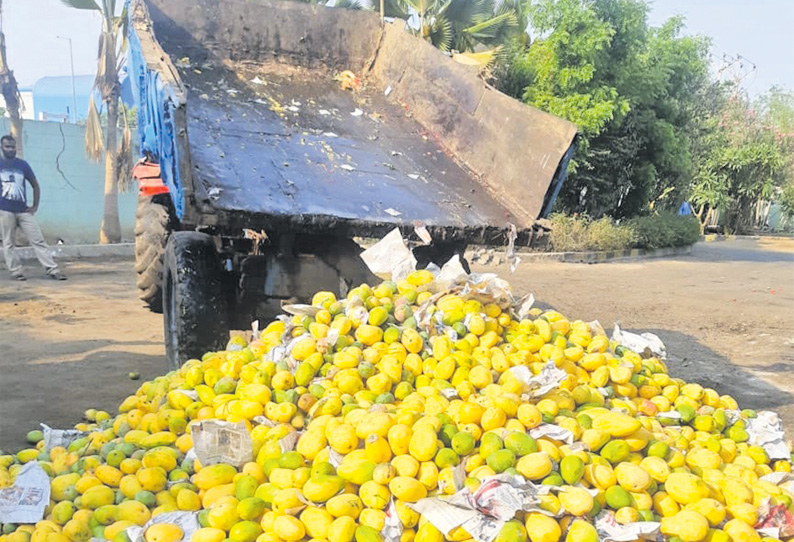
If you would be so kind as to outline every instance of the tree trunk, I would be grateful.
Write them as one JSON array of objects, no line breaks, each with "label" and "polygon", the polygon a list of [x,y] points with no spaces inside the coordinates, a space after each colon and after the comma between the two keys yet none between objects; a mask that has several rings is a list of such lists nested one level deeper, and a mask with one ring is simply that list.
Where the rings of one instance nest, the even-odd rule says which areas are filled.
[{"label": "tree trunk", "polygon": [[[11,123],[11,134],[15,139],[17,143],[17,154],[20,158],[24,156],[22,121],[20,114],[20,97],[17,83],[12,71],[8,67],[6,52],[5,38],[4,33],[0,29],[0,91],[5,99],[6,107],[10,117]],[[0,1],[0,11],[3,5]]]},{"label": "tree trunk", "polygon": [[118,111],[118,99],[117,92],[113,91],[111,98],[107,103],[108,121],[106,140],[105,169],[104,198],[104,211],[100,234],[100,244],[120,243],[121,239],[120,225],[117,196],[118,192],[116,173],[116,163],[118,159],[117,131]]}]

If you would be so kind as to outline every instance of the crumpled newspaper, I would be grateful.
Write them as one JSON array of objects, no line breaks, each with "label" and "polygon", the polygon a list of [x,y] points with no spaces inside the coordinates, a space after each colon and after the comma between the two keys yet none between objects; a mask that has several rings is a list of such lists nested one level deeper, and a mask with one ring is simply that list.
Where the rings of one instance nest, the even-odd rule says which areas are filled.
[{"label": "crumpled newspaper", "polygon": [[151,525],[168,523],[178,525],[183,533],[182,541],[189,542],[194,534],[200,527],[197,512],[180,511],[178,512],[169,512],[160,514],[152,518],[144,526],[133,526],[126,529],[125,532],[131,542],[144,542],[146,531]]},{"label": "crumpled newspaper", "polygon": [[51,428],[45,424],[41,423],[44,445],[44,450],[48,451],[54,447],[67,447],[74,441],[89,435],[89,432],[72,429],[63,430]]},{"label": "crumpled newspaper", "polygon": [[570,445],[574,443],[574,435],[569,430],[554,424],[548,424],[544,423],[534,428],[529,431],[530,436],[536,439],[543,437],[547,437],[554,440],[563,441]]},{"label": "crumpled newspaper", "polygon": [[654,334],[648,333],[636,334],[621,330],[616,322],[611,339],[625,347],[645,357],[657,356],[661,359],[666,359],[666,348],[660,338]]},{"label": "crumpled newspaper", "polygon": [[529,367],[522,365],[515,366],[508,369],[512,376],[529,387],[530,389],[522,395],[522,399],[528,399],[541,397],[554,389],[558,388],[562,382],[568,377],[568,373],[564,370],[556,367],[554,361],[549,361],[543,367],[538,375],[533,375]]},{"label": "crumpled newspaper", "polygon": [[403,532],[403,525],[398,515],[393,497],[385,511],[386,515],[384,525],[381,531],[381,535],[384,542],[399,542]]},{"label": "crumpled newspaper", "polygon": [[13,486],[0,490],[0,524],[34,524],[43,519],[45,509],[49,502],[51,489],[50,484],[50,478],[37,461],[31,461],[23,466],[18,473]]},{"label": "crumpled newspaper", "polygon": [[437,497],[430,497],[408,505],[412,509],[421,514],[438,529],[446,534],[458,527],[463,527],[477,542],[493,542],[506,522],[513,518],[518,510],[529,511],[537,510],[540,503],[540,496],[547,494],[552,490],[552,486],[535,485],[522,477],[508,474],[501,474],[483,480],[476,492],[472,494],[468,488],[464,488],[447,498]]},{"label": "crumpled newspaper", "polygon": [[749,436],[748,442],[752,445],[759,445],[765,450],[771,460],[791,459],[791,452],[785,438],[785,434],[783,430],[782,423],[777,413],[769,411],[759,411],[756,418],[747,419],[746,430]]},{"label": "crumpled newspaper", "polygon": [[373,273],[380,276],[388,276],[395,282],[402,280],[416,269],[417,261],[412,252],[405,243],[399,228],[395,228],[378,242],[361,253],[361,258]]},{"label": "crumpled newspaper", "polygon": [[758,521],[754,528],[762,535],[780,539],[794,536],[794,515],[787,508],[785,504],[780,504],[776,506],[772,506],[770,500],[766,499],[758,508]]},{"label": "crumpled newspaper", "polygon": [[657,522],[636,522],[624,525],[616,522],[614,512],[605,510],[599,513],[595,518],[595,527],[602,542],[632,542],[638,539],[655,540],[665,540],[660,531],[661,524]]},{"label": "crumpled newspaper", "polygon": [[253,441],[245,423],[241,422],[234,423],[213,419],[194,422],[190,424],[195,453],[202,465],[210,465],[218,463],[226,463],[238,467],[253,460]]}]

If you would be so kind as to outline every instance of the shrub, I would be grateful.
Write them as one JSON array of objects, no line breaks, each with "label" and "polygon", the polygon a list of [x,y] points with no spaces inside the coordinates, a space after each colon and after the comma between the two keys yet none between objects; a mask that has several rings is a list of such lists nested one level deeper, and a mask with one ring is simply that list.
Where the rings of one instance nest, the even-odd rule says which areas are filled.
[{"label": "shrub", "polygon": [[618,224],[608,217],[595,220],[585,216],[576,217],[560,214],[551,216],[552,228],[550,246],[551,250],[564,252],[593,251],[613,251],[634,248],[651,249],[684,246],[697,242],[700,234],[699,222],[692,216],[682,216],[669,212],[663,212],[655,215],[634,218],[622,224]]},{"label": "shrub", "polygon": [[697,219],[693,216],[682,216],[669,212],[663,212],[656,215],[635,218],[630,220],[629,225],[635,233],[635,244],[636,248],[652,249],[683,246],[693,244],[699,239],[700,229]]},{"label": "shrub", "polygon": [[594,221],[588,217],[575,217],[558,214],[551,217],[552,224],[551,243],[552,249],[556,251],[610,251],[627,249],[632,246],[634,236],[632,230],[627,226],[615,224],[610,218],[605,217]]}]

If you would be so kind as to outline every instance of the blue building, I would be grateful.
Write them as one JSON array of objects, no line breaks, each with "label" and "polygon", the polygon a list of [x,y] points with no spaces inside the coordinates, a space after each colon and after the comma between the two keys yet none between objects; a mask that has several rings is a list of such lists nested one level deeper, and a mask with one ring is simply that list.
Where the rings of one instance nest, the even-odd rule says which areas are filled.
[{"label": "blue building", "polygon": [[[32,87],[34,120],[45,120],[60,122],[71,122],[73,104],[76,100],[77,108],[77,121],[82,123],[86,120],[95,77],[91,75],[80,75],[74,77],[74,96],[71,76],[49,76],[39,79]],[[134,104],[130,85],[125,71],[122,75],[122,100],[127,104]],[[95,101],[99,107],[99,97],[95,94]]]}]

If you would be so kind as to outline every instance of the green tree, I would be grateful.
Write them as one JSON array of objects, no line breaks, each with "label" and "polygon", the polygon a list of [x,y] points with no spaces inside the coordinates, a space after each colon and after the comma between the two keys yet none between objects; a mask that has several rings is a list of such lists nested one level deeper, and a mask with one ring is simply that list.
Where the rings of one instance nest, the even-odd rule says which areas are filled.
[{"label": "green tree", "polygon": [[745,232],[759,225],[762,204],[784,192],[791,181],[790,135],[779,132],[768,110],[759,112],[746,97],[735,91],[710,118],[712,129],[707,143],[702,149],[692,188],[693,201],[699,206],[698,213],[701,221],[705,221],[704,209],[719,210],[725,213],[725,225],[732,232]]},{"label": "green tree", "polygon": [[131,166],[129,129],[125,124],[120,144],[118,140],[120,93],[119,73],[122,65],[126,46],[126,9],[117,15],[117,0],[61,0],[64,4],[76,9],[97,11],[102,17],[102,27],[99,39],[99,47],[97,72],[93,86],[99,93],[107,114],[107,128],[104,133],[103,143],[99,116],[92,101],[86,128],[86,151],[90,158],[99,161],[104,153],[105,163],[104,204],[103,218],[100,230],[100,244],[121,242],[121,233],[118,209],[118,192],[119,182],[127,177],[127,169]]}]

